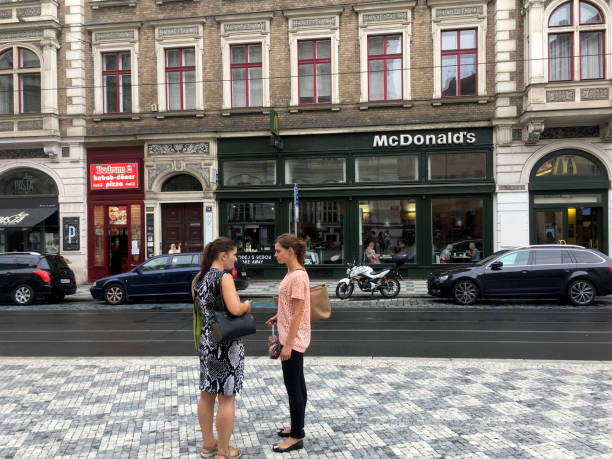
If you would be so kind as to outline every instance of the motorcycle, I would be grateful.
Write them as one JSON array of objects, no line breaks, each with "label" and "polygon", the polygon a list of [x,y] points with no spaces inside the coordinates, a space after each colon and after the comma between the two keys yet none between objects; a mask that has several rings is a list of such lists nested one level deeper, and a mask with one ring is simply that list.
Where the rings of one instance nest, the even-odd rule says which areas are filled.
[{"label": "motorcycle", "polygon": [[336,296],[341,299],[346,299],[350,297],[354,290],[356,284],[362,291],[369,292],[373,295],[378,290],[384,298],[394,298],[400,293],[400,283],[399,281],[403,279],[399,271],[399,267],[405,263],[408,257],[408,254],[396,254],[393,258],[395,266],[392,268],[375,271],[372,267],[365,265],[348,264],[347,273],[348,277],[341,279],[338,283],[336,289]]}]

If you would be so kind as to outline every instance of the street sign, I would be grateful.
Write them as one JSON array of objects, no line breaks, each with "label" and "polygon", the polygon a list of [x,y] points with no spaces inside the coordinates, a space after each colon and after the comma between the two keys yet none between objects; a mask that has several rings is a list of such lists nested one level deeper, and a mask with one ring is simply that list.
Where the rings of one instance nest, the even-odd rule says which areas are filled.
[{"label": "street sign", "polygon": [[299,195],[298,184],[294,184],[294,206],[297,207],[299,206]]},{"label": "street sign", "polygon": [[297,237],[297,225],[299,221],[299,195],[298,184],[294,184],[294,233]]},{"label": "street sign", "polygon": [[270,110],[270,123],[269,127],[270,133],[270,142],[271,146],[277,150],[283,150],[284,145],[282,140],[279,134],[279,129],[280,127],[279,122],[279,118],[278,113],[274,110]]}]

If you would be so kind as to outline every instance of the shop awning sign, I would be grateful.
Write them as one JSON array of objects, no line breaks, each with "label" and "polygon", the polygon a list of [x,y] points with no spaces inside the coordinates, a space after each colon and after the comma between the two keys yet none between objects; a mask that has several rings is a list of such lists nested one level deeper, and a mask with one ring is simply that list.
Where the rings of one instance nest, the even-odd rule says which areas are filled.
[{"label": "shop awning sign", "polygon": [[0,209],[0,227],[7,228],[27,228],[35,226],[58,210],[57,206],[53,207],[29,208],[13,209]]},{"label": "shop awning sign", "polygon": [[118,164],[90,164],[90,184],[91,190],[106,190],[129,189],[139,189],[138,174],[138,163],[120,163]]}]

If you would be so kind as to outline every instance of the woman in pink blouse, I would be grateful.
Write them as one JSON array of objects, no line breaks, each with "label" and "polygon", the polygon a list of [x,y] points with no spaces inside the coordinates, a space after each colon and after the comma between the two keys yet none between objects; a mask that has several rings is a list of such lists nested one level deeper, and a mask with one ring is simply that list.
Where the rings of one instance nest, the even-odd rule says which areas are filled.
[{"label": "woman in pink blouse", "polygon": [[287,452],[303,448],[305,408],[307,401],[307,393],[303,369],[303,355],[310,343],[311,332],[310,323],[310,299],[309,278],[304,268],[304,260],[306,251],[304,242],[293,235],[287,233],[278,237],[275,244],[275,256],[278,263],[287,265],[288,271],[279,287],[278,304],[277,314],[266,322],[269,326],[278,325],[279,339],[282,346],[280,356],[285,386],[288,394],[291,422],[291,427],[287,429],[278,429],[276,434],[286,439],[272,447],[274,452]]}]

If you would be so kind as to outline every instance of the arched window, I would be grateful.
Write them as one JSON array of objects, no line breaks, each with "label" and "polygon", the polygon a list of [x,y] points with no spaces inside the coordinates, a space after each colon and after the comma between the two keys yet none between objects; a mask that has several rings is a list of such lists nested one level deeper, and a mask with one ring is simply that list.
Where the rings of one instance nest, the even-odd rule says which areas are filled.
[{"label": "arched window", "polygon": [[553,10],[548,19],[548,41],[549,81],[559,81],[605,79],[605,18],[601,10],[593,3],[583,0],[571,0],[571,1],[563,3]]},{"label": "arched window", "polygon": [[553,189],[571,189],[582,188],[586,189],[597,188],[608,188],[609,184],[608,177],[604,167],[596,158],[582,151],[570,149],[563,149],[550,154],[541,159],[532,170],[530,182],[530,189],[536,190]]},{"label": "arched window", "polygon": [[15,46],[0,52],[0,114],[41,113],[41,85],[40,60],[35,53],[25,48]]},{"label": "arched window", "polygon": [[162,186],[162,192],[169,192],[192,191],[202,191],[203,189],[201,183],[194,177],[190,175],[186,174],[179,174],[181,175],[176,175],[168,179]]}]

